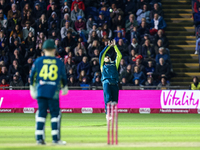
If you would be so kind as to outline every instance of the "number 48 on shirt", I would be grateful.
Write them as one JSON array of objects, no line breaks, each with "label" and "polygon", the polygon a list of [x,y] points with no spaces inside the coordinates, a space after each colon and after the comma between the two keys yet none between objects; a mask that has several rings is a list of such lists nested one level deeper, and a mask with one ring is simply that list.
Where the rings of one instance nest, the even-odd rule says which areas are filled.
[{"label": "number 48 on shirt", "polygon": [[49,79],[49,80],[53,81],[57,79],[58,77],[58,73],[57,75],[58,69],[57,65],[53,64],[49,66],[46,64],[44,64],[39,74],[39,77],[43,78],[45,80]]}]

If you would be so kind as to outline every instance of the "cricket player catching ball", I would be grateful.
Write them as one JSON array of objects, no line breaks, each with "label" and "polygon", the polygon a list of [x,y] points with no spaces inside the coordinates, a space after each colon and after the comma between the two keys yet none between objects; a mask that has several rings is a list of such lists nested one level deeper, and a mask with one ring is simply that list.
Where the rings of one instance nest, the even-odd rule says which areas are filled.
[{"label": "cricket player catching ball", "polygon": [[[100,54],[99,60],[100,64],[100,67],[102,75],[101,79],[103,87],[104,94],[104,98],[106,114],[106,117],[108,120],[107,115],[107,103],[112,102],[118,103],[118,98],[119,90],[118,83],[119,79],[118,70],[119,66],[122,56],[122,55],[117,46],[115,40],[111,41],[109,41],[108,44]],[[117,54],[115,61],[111,61],[110,55],[107,53],[108,51],[112,46],[114,47],[115,51]]]},{"label": "cricket player catching ball", "polygon": [[51,133],[53,140],[53,144],[56,145],[65,145],[66,143],[65,141],[61,141],[60,138],[60,131],[61,113],[59,105],[59,92],[62,86],[62,95],[66,95],[68,93],[67,78],[65,69],[64,64],[63,62],[55,57],[55,44],[54,40],[50,39],[49,39],[44,42],[43,46],[43,50],[45,54],[45,56],[37,58],[32,67],[30,77],[31,81],[30,86],[30,92],[31,96],[33,99],[37,99],[38,105],[38,110],[36,113],[36,129],[35,134],[38,146],[39,145],[45,145],[45,124],[47,113],[47,109],[51,110],[50,111],[51,117],[51,125],[52,129]]}]

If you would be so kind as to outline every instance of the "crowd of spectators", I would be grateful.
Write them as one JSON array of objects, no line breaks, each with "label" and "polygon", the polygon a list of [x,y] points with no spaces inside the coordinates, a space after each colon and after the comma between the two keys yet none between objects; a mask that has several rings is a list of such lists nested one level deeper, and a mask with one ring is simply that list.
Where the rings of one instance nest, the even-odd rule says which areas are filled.
[{"label": "crowd of spectators", "polygon": [[[99,54],[111,39],[115,39],[118,47],[121,52],[123,57],[120,63],[119,72],[120,82],[125,86],[149,85],[149,86],[161,84],[161,86],[165,86],[165,84],[169,84],[171,66],[170,61],[168,45],[168,40],[165,34],[166,24],[163,15],[161,0],[71,0],[0,0],[0,86],[28,86],[30,82],[29,75],[31,67],[36,58],[45,55],[42,51],[42,45],[45,40],[50,38],[55,40],[56,48],[56,57],[60,58],[65,64],[69,86],[101,86],[101,76],[99,64]],[[113,61],[116,55],[114,49],[111,48],[108,53],[111,55]]]}]

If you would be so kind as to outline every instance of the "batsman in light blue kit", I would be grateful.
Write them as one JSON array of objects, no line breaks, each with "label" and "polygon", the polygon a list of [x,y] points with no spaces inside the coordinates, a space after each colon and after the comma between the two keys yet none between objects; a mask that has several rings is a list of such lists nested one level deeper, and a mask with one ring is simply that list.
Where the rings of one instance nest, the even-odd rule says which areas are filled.
[{"label": "batsman in light blue kit", "polygon": [[[122,56],[122,55],[117,46],[115,41],[114,39],[111,43],[109,42],[108,44],[100,54],[99,60],[100,64],[100,68],[102,76],[101,79],[103,87],[104,94],[104,98],[106,114],[107,114],[107,103],[111,102],[115,102],[118,103],[118,99],[119,89],[118,85],[119,79],[118,70],[119,66]],[[108,52],[108,50],[113,46],[117,55],[115,61],[111,61],[110,55],[106,52]]]},{"label": "batsman in light blue kit", "polygon": [[35,134],[38,146],[39,145],[45,145],[45,124],[47,113],[47,109],[51,110],[50,111],[51,117],[51,125],[52,129],[51,133],[54,145],[65,145],[66,143],[65,141],[61,141],[60,136],[60,131],[61,113],[59,103],[59,93],[62,88],[62,95],[66,95],[68,93],[67,78],[65,69],[64,64],[62,61],[55,57],[55,44],[54,40],[50,39],[44,42],[43,46],[43,50],[45,54],[45,56],[37,58],[32,67],[31,73],[30,76],[31,81],[30,86],[30,93],[33,99],[37,99],[38,105],[38,110],[36,113],[36,129]]}]

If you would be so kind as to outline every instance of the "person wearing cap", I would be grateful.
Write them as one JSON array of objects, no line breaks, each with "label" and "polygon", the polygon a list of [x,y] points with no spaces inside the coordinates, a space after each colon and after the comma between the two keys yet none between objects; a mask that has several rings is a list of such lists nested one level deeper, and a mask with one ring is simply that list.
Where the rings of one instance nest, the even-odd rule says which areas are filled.
[{"label": "person wearing cap", "polygon": [[71,19],[74,23],[76,21],[78,16],[82,16],[83,19],[85,16],[84,12],[82,12],[84,11],[78,8],[78,4],[74,4],[74,10],[71,11]]},{"label": "person wearing cap", "polygon": [[39,3],[36,3],[35,6],[35,8],[33,12],[34,12],[33,15],[35,19],[39,19],[44,12],[44,11],[41,7]]},{"label": "person wearing cap", "polygon": [[82,16],[78,16],[77,19],[77,21],[75,23],[75,28],[77,32],[83,30],[85,30],[85,20],[84,22]]},{"label": "person wearing cap", "polygon": [[61,10],[57,9],[56,3],[54,2],[53,1],[48,11],[47,12],[47,18],[51,17],[52,13],[55,12],[60,19],[60,11]]},{"label": "person wearing cap", "polygon": [[[103,87],[104,95],[105,109],[107,115],[107,103],[111,102],[115,102],[118,103],[118,97],[119,89],[118,85],[119,79],[118,70],[122,55],[117,46],[115,40],[113,40],[110,44],[110,41],[109,41],[107,46],[104,48],[100,54],[99,59],[100,68],[102,76],[101,79]],[[107,54],[108,50],[113,46],[116,53],[116,57],[115,61],[112,61],[109,54],[108,53]],[[107,116],[106,114],[106,118],[107,118]]]},{"label": "person wearing cap", "polygon": [[106,23],[109,27],[110,23],[109,25],[109,20],[107,20],[107,17],[106,19],[102,11],[101,12],[100,10],[99,15],[97,22],[98,27],[102,27],[104,23],[105,24]]},{"label": "person wearing cap", "polygon": [[61,141],[60,136],[60,129],[61,113],[59,105],[59,91],[62,90],[62,95],[66,95],[68,93],[67,78],[64,63],[59,59],[55,57],[56,48],[55,43],[53,39],[49,39],[44,42],[43,47],[42,47],[45,55],[36,59],[32,67],[30,77],[30,92],[31,96],[33,99],[37,99],[38,105],[38,110],[36,113],[36,129],[35,134],[38,146],[39,145],[45,145],[45,134],[45,128],[45,124],[47,113],[47,109],[51,110],[50,111],[51,117],[51,125],[52,129],[51,134],[52,134],[53,144],[58,145],[65,145],[66,143],[65,141]]}]

